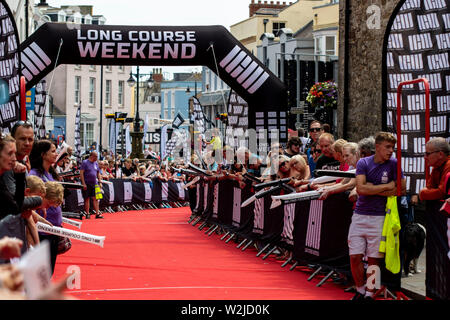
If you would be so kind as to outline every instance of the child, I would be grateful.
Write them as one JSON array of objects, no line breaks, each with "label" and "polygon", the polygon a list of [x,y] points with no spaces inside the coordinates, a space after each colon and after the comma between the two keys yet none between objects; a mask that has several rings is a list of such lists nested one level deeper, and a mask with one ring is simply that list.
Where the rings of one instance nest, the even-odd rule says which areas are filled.
[{"label": "child", "polygon": [[40,196],[42,199],[42,203],[40,207],[41,215],[39,215],[35,210],[31,210],[31,214],[24,212],[23,216],[27,223],[27,238],[29,245],[34,246],[39,244],[39,237],[37,232],[36,223],[41,222],[53,226],[50,222],[45,219],[46,215],[46,209],[52,206],[59,206],[63,200],[64,189],[61,184],[54,182],[48,182],[44,183],[39,177],[30,175],[26,177],[27,183],[27,187],[25,191],[25,196]]}]

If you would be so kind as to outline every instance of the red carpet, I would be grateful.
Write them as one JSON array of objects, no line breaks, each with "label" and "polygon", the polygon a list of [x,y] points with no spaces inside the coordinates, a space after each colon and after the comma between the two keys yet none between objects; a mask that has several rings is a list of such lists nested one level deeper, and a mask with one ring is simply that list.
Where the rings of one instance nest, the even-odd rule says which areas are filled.
[{"label": "red carpet", "polygon": [[[54,280],[60,279],[70,266],[79,266],[81,282],[79,287],[66,292],[79,299],[94,300],[118,299],[123,300],[231,300],[325,300],[350,299],[353,294],[343,292],[344,288],[329,281],[319,288],[315,286],[321,279],[317,277],[308,283],[309,272],[303,271],[298,268],[291,272],[288,266],[281,268],[282,263],[271,258],[265,260],[256,257],[256,248],[250,247],[243,252],[232,242],[219,241],[221,236],[214,234],[209,237],[197,228],[187,223],[190,213],[189,208],[176,208],[142,211],[134,211],[110,214],[104,214],[105,220],[96,219],[84,220],[80,231],[95,235],[106,236],[104,248],[84,242],[73,240],[71,250],[57,258]],[[74,227],[65,225],[67,229],[79,230]]]}]

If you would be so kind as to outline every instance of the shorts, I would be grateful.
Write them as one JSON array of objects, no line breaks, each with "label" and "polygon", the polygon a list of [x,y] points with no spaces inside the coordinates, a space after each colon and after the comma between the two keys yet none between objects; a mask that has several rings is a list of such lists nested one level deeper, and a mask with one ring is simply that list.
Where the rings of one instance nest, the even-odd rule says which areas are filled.
[{"label": "shorts", "polygon": [[87,184],[87,188],[85,191],[83,188],[82,192],[83,198],[86,199],[91,197],[95,197],[95,185]]},{"label": "shorts", "polygon": [[349,254],[352,255],[356,255],[360,254],[372,258],[380,258],[384,257],[384,253],[380,253],[379,250],[384,222],[385,216],[374,216],[364,215],[353,213],[352,220],[349,230],[348,238]]}]

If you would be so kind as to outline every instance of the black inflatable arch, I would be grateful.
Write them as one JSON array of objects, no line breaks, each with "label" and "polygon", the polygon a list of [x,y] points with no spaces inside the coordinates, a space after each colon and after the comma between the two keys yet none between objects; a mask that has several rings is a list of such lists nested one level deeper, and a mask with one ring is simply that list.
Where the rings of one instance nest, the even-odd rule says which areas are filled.
[{"label": "black inflatable arch", "polygon": [[[257,59],[222,26],[158,26],[74,25],[55,23],[45,23],[21,44],[22,74],[26,79],[27,91],[56,67],[60,64],[115,65],[165,66],[206,65],[244,99],[248,102],[250,110],[267,111],[286,111],[286,89],[284,84]],[[249,126],[252,127],[253,122],[251,117],[253,112],[249,112]],[[61,40],[61,49],[58,57]]]}]

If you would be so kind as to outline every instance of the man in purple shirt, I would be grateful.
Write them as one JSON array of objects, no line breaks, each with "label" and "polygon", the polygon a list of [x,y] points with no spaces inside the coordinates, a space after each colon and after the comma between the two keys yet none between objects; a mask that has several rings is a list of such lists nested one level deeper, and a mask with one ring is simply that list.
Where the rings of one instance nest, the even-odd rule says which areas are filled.
[{"label": "man in purple shirt", "polygon": [[102,185],[100,177],[100,171],[98,163],[97,164],[98,155],[96,151],[91,151],[89,158],[83,161],[80,170],[80,178],[82,183],[83,189],[82,193],[83,193],[85,211],[89,217],[90,198],[92,198],[94,209],[96,213],[96,218],[103,218],[99,211],[99,202],[95,196],[95,187],[97,184],[101,187]]},{"label": "man in purple shirt", "polygon": [[[396,139],[391,133],[381,132],[375,136],[375,155],[363,158],[358,161],[356,171],[356,189],[359,196],[357,201],[349,231],[348,240],[351,269],[357,292],[352,300],[372,299],[374,289],[365,287],[363,257],[367,255],[369,270],[372,270],[371,266],[379,266],[383,255],[379,250],[386,209],[387,197],[396,195],[397,189],[396,185],[397,177],[397,160],[391,158],[396,144]],[[402,193],[404,194],[406,190],[406,182],[402,172]]]}]

